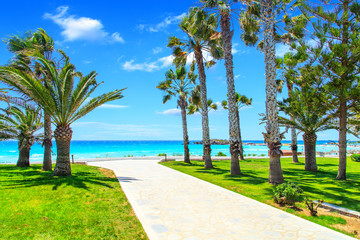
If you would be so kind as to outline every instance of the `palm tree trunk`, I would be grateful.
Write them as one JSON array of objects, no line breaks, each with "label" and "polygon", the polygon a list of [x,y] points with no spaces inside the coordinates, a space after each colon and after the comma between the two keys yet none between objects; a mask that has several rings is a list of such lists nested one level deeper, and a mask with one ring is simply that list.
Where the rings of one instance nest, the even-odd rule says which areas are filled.
[{"label": "palm tree trunk", "polygon": [[274,184],[279,184],[284,182],[281,166],[280,158],[281,154],[280,148],[281,146],[281,137],[278,124],[278,114],[276,96],[276,65],[275,56],[274,23],[273,0],[261,0],[261,11],[264,24],[264,33],[263,31],[264,39],[265,61],[266,89],[266,133],[264,133],[265,141],[269,149],[270,156],[269,177],[269,183]]},{"label": "palm tree trunk", "polygon": [[[292,158],[292,162],[294,163],[298,163],[299,161],[298,162],[297,148],[298,150],[297,144],[297,140],[296,129],[293,127],[291,127],[291,142]],[[290,99],[290,95],[292,91],[293,93],[293,84],[287,80],[287,84],[288,96]],[[295,120],[293,116],[294,115],[290,115],[291,122]]]},{"label": "palm tree trunk", "polygon": [[339,115],[339,164],[338,173],[336,179],[339,180],[346,180],[346,151],[347,146],[346,139],[346,134],[347,128],[346,130],[347,120],[347,110],[346,101],[343,99],[340,100]]},{"label": "palm tree trunk", "polygon": [[202,126],[203,148],[203,158],[205,165],[204,167],[209,169],[213,167],[211,157],[211,151],[210,138],[209,127],[208,112],[207,97],[206,78],[203,60],[203,57],[201,49],[197,49],[195,52],[195,56],[196,62],[198,68],[200,85],[201,98],[201,102]]},{"label": "palm tree trunk", "polygon": [[57,157],[56,164],[54,170],[54,175],[57,176],[64,176],[71,175],[70,154],[70,146],[72,135],[72,131],[70,127],[68,126],[57,126],[57,127],[54,133],[57,149]]},{"label": "palm tree trunk", "polygon": [[305,151],[305,170],[308,171],[316,172],[317,171],[316,154],[316,143],[317,137],[315,133],[304,133],[303,136]]},{"label": "palm tree trunk", "polygon": [[180,105],[182,118],[183,134],[184,153],[184,162],[186,163],[190,163],[189,145],[189,141],[188,134],[187,125],[186,110],[187,104],[186,100],[182,97],[181,96],[179,101],[178,102],[179,107]]},{"label": "palm tree trunk", "polygon": [[43,143],[44,149],[44,154],[42,170],[45,171],[51,171],[52,169],[51,149],[52,145],[52,134],[51,123],[51,119],[50,115],[45,112],[44,113],[44,139]]},{"label": "palm tree trunk", "polygon": [[238,132],[239,130],[238,136],[239,134],[239,154],[240,160],[244,160],[243,147],[242,139],[241,134],[240,119],[239,110],[237,107],[237,114],[239,123]]},{"label": "palm tree trunk", "polygon": [[[298,150],[297,144],[297,140],[296,129],[292,127],[291,130],[291,138],[292,144],[291,142],[292,158],[292,162],[294,163],[298,163],[299,161],[298,162],[297,148]],[[294,121],[294,117],[292,116],[291,115],[291,120]]]},{"label": "palm tree trunk", "polygon": [[30,165],[29,159],[30,155],[30,147],[26,146],[19,148],[19,157],[16,166],[19,167],[29,167]]},{"label": "palm tree trunk", "polygon": [[233,31],[230,30],[230,12],[221,13],[220,23],[222,40],[223,42],[224,55],[226,72],[227,84],[228,102],[229,136],[231,159],[231,169],[230,171],[231,175],[241,175],[239,160],[240,139],[239,141],[240,134],[239,125],[239,120],[235,95],[235,89],[233,69],[233,58],[231,50],[232,50],[232,43]]}]

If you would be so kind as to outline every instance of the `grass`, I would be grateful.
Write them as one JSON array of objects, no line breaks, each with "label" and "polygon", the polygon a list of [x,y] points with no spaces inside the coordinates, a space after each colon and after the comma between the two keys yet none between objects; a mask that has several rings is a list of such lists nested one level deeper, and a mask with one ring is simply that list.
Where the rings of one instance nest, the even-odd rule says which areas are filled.
[{"label": "grass", "polygon": [[51,172],[41,172],[41,165],[34,165],[28,168],[18,168],[12,165],[0,165],[0,239],[148,239],[140,223],[136,217],[113,172],[109,170],[83,165],[74,164],[72,168],[72,176],[64,177],[53,177]]},{"label": "grass", "polygon": [[[304,191],[304,195],[308,198],[313,200],[318,199],[324,199],[324,201],[330,203],[354,210],[360,211],[360,163],[352,161],[348,158],[347,167],[347,181],[339,181],[335,180],[338,168],[338,159],[332,158],[317,158],[318,168],[318,172],[309,172],[304,170],[304,158],[299,158],[300,163],[292,163],[290,158],[282,158],[282,168],[285,181],[297,183]],[[179,162],[166,162],[161,164],[228,189],[264,203],[280,207],[273,203],[272,197],[274,186],[267,183],[268,177],[269,159],[247,159],[240,162],[242,175],[236,176],[230,175],[230,161],[213,161],[214,169],[205,169],[202,161],[194,161],[190,164]],[[281,208],[284,210],[322,225],[332,228],[333,225],[340,224],[347,224],[341,217],[327,216],[312,217],[302,211],[292,208]],[[305,203],[297,203],[298,208],[305,208]]]}]

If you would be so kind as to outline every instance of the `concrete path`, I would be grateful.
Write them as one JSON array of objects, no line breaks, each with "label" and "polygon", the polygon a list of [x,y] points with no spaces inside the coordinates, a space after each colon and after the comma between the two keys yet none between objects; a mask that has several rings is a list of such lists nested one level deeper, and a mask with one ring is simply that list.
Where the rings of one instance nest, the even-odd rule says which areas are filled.
[{"label": "concrete path", "polygon": [[176,240],[220,240],[227,239],[232,240],[241,239],[248,240],[275,239],[318,239],[329,240],[354,239],[345,235],[313,223],[251,199],[209,183],[171,169],[158,164],[156,160],[122,160],[118,161],[91,162],[90,165],[112,169],[118,178],[121,186],[150,239],[151,240],[161,239]]}]

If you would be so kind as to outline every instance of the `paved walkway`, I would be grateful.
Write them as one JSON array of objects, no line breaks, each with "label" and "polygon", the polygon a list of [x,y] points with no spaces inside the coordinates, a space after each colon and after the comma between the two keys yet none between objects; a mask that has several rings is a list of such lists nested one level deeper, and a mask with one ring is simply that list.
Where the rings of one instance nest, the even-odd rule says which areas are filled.
[{"label": "paved walkway", "polygon": [[251,199],[209,183],[157,164],[157,160],[121,160],[117,161],[92,162],[88,165],[104,167],[113,170],[118,178],[121,186],[150,239],[151,240],[161,239],[178,240],[223,240],[227,239],[231,240],[242,239],[250,240],[273,239],[318,239],[329,240],[354,239],[345,235],[313,223]]}]

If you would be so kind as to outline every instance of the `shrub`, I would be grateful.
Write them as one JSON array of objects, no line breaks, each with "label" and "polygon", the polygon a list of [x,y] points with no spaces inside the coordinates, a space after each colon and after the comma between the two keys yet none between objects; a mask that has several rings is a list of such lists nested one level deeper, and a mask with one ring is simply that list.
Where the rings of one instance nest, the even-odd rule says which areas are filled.
[{"label": "shrub", "polygon": [[161,153],[159,154],[157,155],[159,156],[166,156],[166,153]]},{"label": "shrub", "polygon": [[317,216],[317,210],[320,205],[325,201],[323,200],[318,200],[316,204],[314,201],[313,201],[306,198],[305,197],[305,202],[310,212],[311,216]]},{"label": "shrub", "polygon": [[290,205],[294,206],[296,201],[301,201],[303,190],[300,187],[293,183],[284,183],[275,187],[273,191],[273,197],[275,202],[282,205]]},{"label": "shrub", "polygon": [[360,162],[360,154],[355,154],[355,153],[351,155],[351,160],[356,162]]},{"label": "shrub", "polygon": [[218,156],[228,156],[222,152],[219,152],[215,155]]}]

